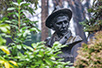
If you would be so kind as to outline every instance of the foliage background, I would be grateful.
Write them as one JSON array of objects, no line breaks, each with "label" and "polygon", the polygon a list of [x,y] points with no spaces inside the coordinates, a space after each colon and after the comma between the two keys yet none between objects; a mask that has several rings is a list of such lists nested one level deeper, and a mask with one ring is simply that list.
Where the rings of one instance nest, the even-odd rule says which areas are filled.
[{"label": "foliage background", "polygon": [[101,62],[102,58],[102,55],[101,57],[102,53],[102,27],[101,29],[102,25],[102,12],[101,14],[102,10],[102,0],[94,0],[93,5],[94,6],[90,9],[87,10],[92,13],[92,17],[88,20],[85,21],[81,23],[84,27],[84,31],[87,31],[91,36],[89,40],[91,40],[87,43],[89,44],[83,44],[82,46],[78,51],[78,55],[76,59],[76,62],[74,64],[76,68],[98,68],[96,67],[101,68],[102,68],[102,60]]}]

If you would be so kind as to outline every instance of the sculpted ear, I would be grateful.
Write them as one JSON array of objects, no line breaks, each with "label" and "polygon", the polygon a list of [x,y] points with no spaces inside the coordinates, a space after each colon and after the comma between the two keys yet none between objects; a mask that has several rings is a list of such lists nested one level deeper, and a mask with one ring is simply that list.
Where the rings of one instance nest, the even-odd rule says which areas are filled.
[{"label": "sculpted ear", "polygon": [[51,29],[54,30],[53,24],[54,26],[54,21],[52,21],[52,24],[50,24]]}]

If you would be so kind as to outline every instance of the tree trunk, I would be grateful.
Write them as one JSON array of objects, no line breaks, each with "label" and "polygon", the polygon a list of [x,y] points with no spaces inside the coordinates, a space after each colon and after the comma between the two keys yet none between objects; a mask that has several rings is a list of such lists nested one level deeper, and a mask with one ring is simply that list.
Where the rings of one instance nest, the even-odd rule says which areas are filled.
[{"label": "tree trunk", "polygon": [[58,5],[61,7],[63,7],[63,3],[62,5],[63,1],[64,0],[53,0],[54,8]]},{"label": "tree trunk", "polygon": [[41,6],[42,10],[41,15],[41,23],[42,21],[41,26],[41,40],[44,41],[48,36],[48,29],[45,25],[45,21],[48,15],[48,0],[41,0],[42,5]]}]

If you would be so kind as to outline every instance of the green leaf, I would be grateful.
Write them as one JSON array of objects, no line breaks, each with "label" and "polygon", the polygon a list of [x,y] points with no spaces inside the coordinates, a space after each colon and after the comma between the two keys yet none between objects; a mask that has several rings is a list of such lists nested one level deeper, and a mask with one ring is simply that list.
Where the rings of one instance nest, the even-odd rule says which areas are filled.
[{"label": "green leaf", "polygon": [[22,9],[20,12],[26,12],[27,10]]},{"label": "green leaf", "polygon": [[71,67],[69,68],[76,68],[73,66]]},{"label": "green leaf", "polygon": [[19,55],[15,58],[22,58],[22,59],[26,57],[20,52],[16,53]]},{"label": "green leaf", "polygon": [[28,46],[26,46],[26,48],[32,51],[34,51],[34,49]]},{"label": "green leaf", "polygon": [[26,1],[24,1],[20,3],[20,5],[25,4],[26,4]]},{"label": "green leaf", "polygon": [[50,59],[55,60],[55,57],[53,56],[51,56]]},{"label": "green leaf", "polygon": [[88,9],[88,12],[92,12],[94,10],[92,9]]},{"label": "green leaf", "polygon": [[39,54],[36,56],[41,57],[43,56]]},{"label": "green leaf", "polygon": [[8,7],[7,11],[15,10],[15,8],[13,7],[9,8]]},{"label": "green leaf", "polygon": [[16,11],[15,14],[18,18],[19,16],[19,15]]},{"label": "green leaf", "polygon": [[17,6],[19,6],[19,4],[15,2],[13,2],[11,3]]},{"label": "green leaf", "polygon": [[47,68],[44,66],[47,66],[43,63],[40,64],[42,65],[38,68]]},{"label": "green leaf", "polygon": [[34,31],[38,32],[39,31],[35,28],[31,28],[30,31]]},{"label": "green leaf", "polygon": [[1,31],[6,33],[7,31],[8,30],[4,27],[0,27],[0,29]]},{"label": "green leaf", "polygon": [[9,29],[10,31],[10,26],[7,24],[0,24],[0,30],[5,33],[10,33],[10,32]]},{"label": "green leaf", "polygon": [[10,68],[10,64],[7,62],[4,63],[5,68]]},{"label": "green leaf", "polygon": [[12,36],[10,35],[3,35],[7,38],[10,38]]},{"label": "green leaf", "polygon": [[10,51],[6,48],[8,47],[0,46],[0,49],[4,52],[9,55],[10,53]]},{"label": "green leaf", "polygon": [[38,56],[39,54],[41,58],[42,57],[44,56],[44,50],[42,49],[40,50]]},{"label": "green leaf", "polygon": [[21,37],[22,35],[22,33],[17,33],[17,36]]},{"label": "green leaf", "polygon": [[34,0],[35,10],[37,9],[38,0]]},{"label": "green leaf", "polygon": [[38,50],[34,50],[33,54],[37,56],[36,54],[40,51]]},{"label": "green leaf", "polygon": [[30,27],[24,27],[20,29],[24,30]]},{"label": "green leaf", "polygon": [[45,61],[48,65],[52,65],[53,64],[51,60],[50,62],[50,59],[46,59],[45,57]]},{"label": "green leaf", "polygon": [[18,4],[20,4],[22,0],[17,0]]},{"label": "green leaf", "polygon": [[0,20],[0,24],[4,21]]},{"label": "green leaf", "polygon": [[29,7],[26,9],[30,12],[28,13],[31,13],[32,16],[34,12],[35,13],[31,7]]},{"label": "green leaf", "polygon": [[30,3],[24,1],[20,3],[21,7],[28,7],[29,4],[30,6]]},{"label": "green leaf", "polygon": [[63,65],[57,65],[57,68],[64,68]]},{"label": "green leaf", "polygon": [[56,49],[54,48],[60,48],[61,46],[62,45],[58,42],[55,42],[52,48]]},{"label": "green leaf", "polygon": [[11,59],[9,62],[16,66],[18,66],[16,62],[15,61],[11,61]]},{"label": "green leaf", "polygon": [[17,45],[17,48],[20,49],[23,47],[21,45]]},{"label": "green leaf", "polygon": [[0,45],[7,43],[5,42],[7,41],[0,36]]},{"label": "green leaf", "polygon": [[24,34],[23,32],[23,37],[26,37],[29,33],[30,35],[30,31],[29,30],[25,30]]},{"label": "green leaf", "polygon": [[4,22],[11,23],[12,23],[12,21],[7,20]]}]

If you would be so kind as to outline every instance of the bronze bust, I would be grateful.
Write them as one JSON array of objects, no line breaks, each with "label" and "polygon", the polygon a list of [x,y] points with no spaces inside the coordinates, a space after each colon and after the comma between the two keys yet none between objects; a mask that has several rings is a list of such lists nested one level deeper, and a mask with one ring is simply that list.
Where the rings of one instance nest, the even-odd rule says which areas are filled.
[{"label": "bronze bust", "polygon": [[64,58],[65,63],[67,61],[69,61],[74,62],[74,58],[72,54],[71,55],[71,50],[74,45],[82,41],[81,37],[77,35],[78,36],[73,37],[75,36],[72,36],[72,34],[70,30],[68,29],[69,27],[69,23],[70,25],[69,21],[71,20],[72,15],[72,11],[70,9],[66,8],[61,8],[58,6],[57,6],[54,11],[53,11],[51,15],[50,14],[46,20],[45,25],[49,28],[55,30],[54,34],[50,37],[52,38],[47,38],[46,41],[46,46],[51,47],[52,47],[54,42],[57,41],[58,41],[63,45],[68,45],[68,47],[65,47],[61,49],[63,53],[63,54],[58,55],[62,58]]}]

